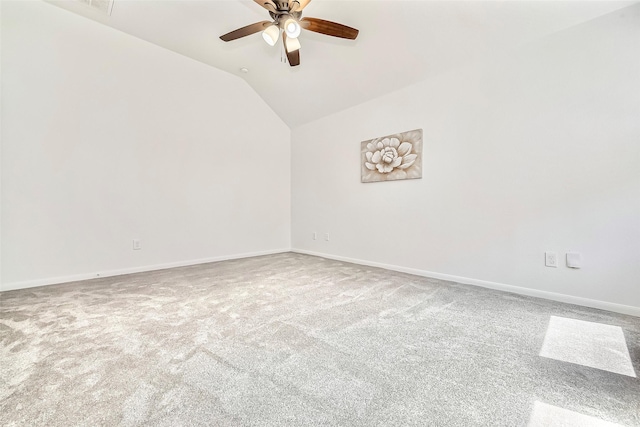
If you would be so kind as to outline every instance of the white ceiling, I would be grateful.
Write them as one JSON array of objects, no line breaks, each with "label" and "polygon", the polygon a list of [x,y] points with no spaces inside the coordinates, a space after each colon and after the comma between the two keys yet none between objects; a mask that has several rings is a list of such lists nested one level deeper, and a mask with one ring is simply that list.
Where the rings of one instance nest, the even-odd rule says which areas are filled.
[{"label": "white ceiling", "polygon": [[[293,68],[281,62],[281,47],[269,47],[262,39],[259,33],[227,43],[220,41],[219,36],[237,28],[269,18],[267,11],[250,0],[115,0],[111,17],[104,15],[76,0],[56,0],[54,4],[137,37],[239,76],[247,81],[275,112],[292,128],[441,73],[466,63],[488,57],[634,3],[629,1],[425,1],[313,0],[304,11],[304,15],[338,22],[360,29],[359,37],[355,41],[339,39],[306,31],[301,35],[301,66]],[[250,71],[245,74],[239,70],[244,66]]]}]

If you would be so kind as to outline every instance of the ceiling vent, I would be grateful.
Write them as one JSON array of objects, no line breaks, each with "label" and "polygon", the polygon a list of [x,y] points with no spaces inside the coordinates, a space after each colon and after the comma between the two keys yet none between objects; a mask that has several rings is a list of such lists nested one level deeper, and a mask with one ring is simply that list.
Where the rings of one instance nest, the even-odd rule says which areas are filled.
[{"label": "ceiling vent", "polygon": [[77,0],[89,6],[94,9],[98,10],[103,13],[110,16],[112,11],[114,0]]}]

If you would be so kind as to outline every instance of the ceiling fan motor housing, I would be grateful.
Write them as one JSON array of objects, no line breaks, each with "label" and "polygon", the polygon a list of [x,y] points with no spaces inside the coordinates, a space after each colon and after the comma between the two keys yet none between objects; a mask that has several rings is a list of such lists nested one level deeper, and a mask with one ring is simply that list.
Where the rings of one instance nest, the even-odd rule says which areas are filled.
[{"label": "ceiling fan motor housing", "polygon": [[280,20],[284,17],[288,17],[290,16],[295,19],[298,20],[300,19],[302,13],[300,12],[291,12],[287,9],[288,10],[279,10],[276,12],[269,11],[270,16],[274,19],[275,22],[279,24]]}]

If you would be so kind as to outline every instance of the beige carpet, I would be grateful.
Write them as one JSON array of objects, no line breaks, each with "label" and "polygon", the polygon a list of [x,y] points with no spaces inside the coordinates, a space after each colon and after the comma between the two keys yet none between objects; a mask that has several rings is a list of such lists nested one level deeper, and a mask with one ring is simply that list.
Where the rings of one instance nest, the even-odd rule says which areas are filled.
[{"label": "beige carpet", "polygon": [[[633,426],[640,426],[640,381],[627,373],[640,373],[640,319],[606,312],[302,255],[289,253],[1,293],[0,314],[0,426],[39,426],[320,425],[353,425],[524,426],[551,418],[536,411],[556,412]],[[620,332],[629,362],[626,375],[540,355],[543,344],[553,352],[563,343],[544,341],[553,315],[559,325],[605,324]]]}]

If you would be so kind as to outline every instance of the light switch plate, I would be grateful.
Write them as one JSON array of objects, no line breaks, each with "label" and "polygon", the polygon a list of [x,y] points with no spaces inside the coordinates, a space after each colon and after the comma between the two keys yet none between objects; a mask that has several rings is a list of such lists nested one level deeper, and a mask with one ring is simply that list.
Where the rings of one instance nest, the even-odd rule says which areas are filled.
[{"label": "light switch plate", "polygon": [[582,264],[582,258],[580,253],[573,252],[570,252],[566,253],[566,259],[567,267],[578,269],[581,268]]}]

